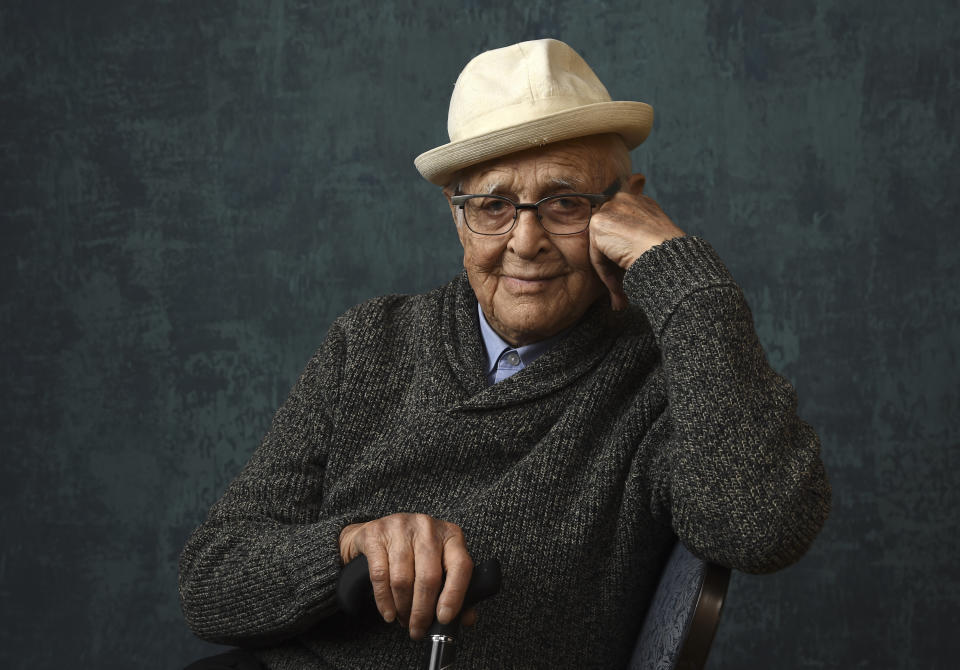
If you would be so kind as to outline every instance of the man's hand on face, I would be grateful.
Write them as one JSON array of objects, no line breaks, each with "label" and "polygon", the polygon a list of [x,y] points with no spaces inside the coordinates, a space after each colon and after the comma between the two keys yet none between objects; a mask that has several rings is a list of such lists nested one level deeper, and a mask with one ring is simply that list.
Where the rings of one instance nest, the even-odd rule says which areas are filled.
[{"label": "man's hand on face", "polygon": [[[472,575],[474,564],[467,551],[463,531],[456,525],[421,514],[395,514],[369,522],[349,525],[340,534],[340,552],[344,565],[362,553],[367,557],[371,582],[378,610],[387,623],[397,619],[408,628],[412,639],[422,638],[435,615],[442,624],[451,621],[460,610]],[[461,621],[464,625],[472,625],[476,618],[475,609],[464,611]]]},{"label": "man's hand on face", "polygon": [[597,273],[610,292],[613,309],[618,310],[626,308],[628,301],[622,289],[623,274],[640,255],[655,246],[667,240],[685,235],[663,211],[656,201],[642,193],[645,180],[643,174],[634,174],[614,197],[594,212],[590,222],[590,259]]}]

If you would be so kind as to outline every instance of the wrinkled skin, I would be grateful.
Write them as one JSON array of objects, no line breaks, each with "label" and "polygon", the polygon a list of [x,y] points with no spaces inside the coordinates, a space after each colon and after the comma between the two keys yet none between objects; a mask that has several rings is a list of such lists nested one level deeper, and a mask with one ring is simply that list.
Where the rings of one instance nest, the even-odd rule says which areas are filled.
[{"label": "wrinkled skin", "polygon": [[[624,309],[628,303],[621,284],[624,272],[643,252],[669,239],[683,235],[653,199],[643,195],[644,175],[625,175],[625,160],[607,136],[596,136],[552,144],[488,161],[460,173],[459,184],[462,193],[496,193],[527,204],[549,195],[565,192],[600,193],[618,179],[622,190],[594,212],[588,230],[574,236],[549,235],[531,210],[522,210],[514,229],[502,236],[481,236],[470,231],[460,218],[457,208],[450,207],[464,251],[463,261],[471,285],[491,327],[512,346],[521,346],[551,337],[577,322],[591,305],[607,291],[614,309]],[[378,609],[386,621],[399,620],[414,639],[422,638],[434,617],[446,624],[460,611],[473,567],[462,531],[459,526],[421,514],[395,514],[369,522],[349,525],[340,534],[340,551],[345,564],[361,553],[367,556]],[[464,613],[462,621],[469,626],[476,618],[472,609]],[[450,187],[443,190],[448,199],[455,193]]]},{"label": "wrinkled skin", "polygon": [[[396,619],[409,628],[411,639],[422,638],[433,619],[435,609],[437,618],[443,623],[451,621],[461,609],[474,565],[467,551],[463,532],[458,526],[423,514],[394,514],[370,522],[350,525],[344,528],[340,537],[341,557],[345,565],[361,553],[367,557],[370,577],[378,610],[387,623]],[[471,608],[460,620],[470,626],[475,620],[475,612]]]},{"label": "wrinkled skin", "polygon": [[606,288],[616,310],[627,305],[621,286],[623,272],[642,252],[670,238],[683,235],[653,200],[642,194],[645,176],[621,174],[621,162],[611,155],[609,138],[600,136],[557,143],[503,157],[475,167],[461,175],[460,186],[463,193],[498,193],[518,202],[534,202],[546,196],[570,191],[601,193],[619,179],[622,191],[594,212],[589,228],[581,234],[566,236],[550,235],[539,223],[533,210],[522,210],[514,229],[502,236],[481,236],[470,231],[451,204],[451,209],[464,252],[464,267],[486,318],[492,328],[512,346],[520,346],[548,338],[577,322]]}]

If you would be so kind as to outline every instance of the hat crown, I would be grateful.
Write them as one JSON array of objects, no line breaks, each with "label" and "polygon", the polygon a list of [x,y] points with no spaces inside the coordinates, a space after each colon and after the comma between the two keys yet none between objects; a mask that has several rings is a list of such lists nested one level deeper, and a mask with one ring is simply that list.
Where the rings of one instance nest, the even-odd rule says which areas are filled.
[{"label": "hat crown", "polygon": [[524,42],[482,53],[469,62],[458,77],[451,99],[448,115],[448,131],[451,143],[478,136],[494,130],[586,105],[611,101],[608,91],[585,61],[568,45],[554,38]]}]

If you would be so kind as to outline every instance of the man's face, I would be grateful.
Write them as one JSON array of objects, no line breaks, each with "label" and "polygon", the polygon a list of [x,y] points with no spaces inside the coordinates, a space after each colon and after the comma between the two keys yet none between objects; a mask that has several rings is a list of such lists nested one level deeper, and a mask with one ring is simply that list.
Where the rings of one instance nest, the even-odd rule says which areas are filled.
[{"label": "man's face", "polygon": [[[551,235],[541,226],[532,210],[522,210],[514,228],[504,235],[486,236],[475,234],[464,223],[456,208],[451,206],[464,252],[464,266],[487,321],[502,338],[516,347],[547,338],[574,324],[605,290],[591,264],[589,256],[589,231],[567,236]],[[616,160],[611,157],[609,143],[597,138],[583,138],[516,153],[474,167],[462,176],[461,191],[468,194],[499,194],[518,202],[531,203],[549,195],[567,192],[601,193],[619,177]]]}]

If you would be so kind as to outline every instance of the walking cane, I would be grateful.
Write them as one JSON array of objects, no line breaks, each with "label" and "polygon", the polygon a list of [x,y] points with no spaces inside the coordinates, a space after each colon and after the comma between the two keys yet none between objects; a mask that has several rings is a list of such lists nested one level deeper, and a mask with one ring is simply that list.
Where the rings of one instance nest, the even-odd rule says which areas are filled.
[{"label": "walking cane", "polygon": [[[376,609],[366,556],[361,554],[344,567],[338,584],[337,597],[341,610],[355,616],[366,614]],[[425,655],[423,669],[428,670],[447,670],[454,667],[456,652],[455,642],[459,635],[460,623],[460,612],[454,619],[445,625],[434,619],[425,639],[430,645]],[[501,573],[499,561],[495,559],[490,559],[475,566],[461,612],[498,592],[501,584]]]}]

